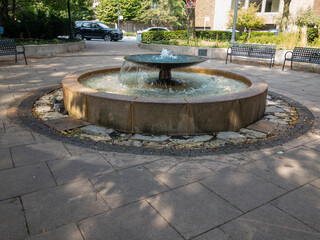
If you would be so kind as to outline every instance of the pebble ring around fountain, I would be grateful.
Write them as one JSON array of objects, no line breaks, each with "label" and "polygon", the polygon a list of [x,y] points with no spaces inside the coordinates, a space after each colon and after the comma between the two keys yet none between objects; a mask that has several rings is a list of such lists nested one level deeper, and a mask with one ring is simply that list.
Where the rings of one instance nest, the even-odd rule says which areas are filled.
[{"label": "pebble ring around fountain", "polygon": [[127,61],[140,65],[147,67],[155,68],[159,68],[159,78],[151,80],[147,83],[152,85],[169,86],[175,86],[182,85],[184,82],[178,79],[172,79],[171,74],[171,69],[189,67],[206,61],[206,59],[202,57],[189,56],[185,55],[172,55],[168,50],[164,49],[161,54],[146,54],[126,56],[124,59]]}]

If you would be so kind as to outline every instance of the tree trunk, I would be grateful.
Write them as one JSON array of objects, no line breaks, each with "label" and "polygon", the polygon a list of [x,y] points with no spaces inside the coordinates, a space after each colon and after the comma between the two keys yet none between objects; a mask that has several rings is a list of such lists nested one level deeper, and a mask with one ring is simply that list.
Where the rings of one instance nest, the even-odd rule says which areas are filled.
[{"label": "tree trunk", "polygon": [[288,27],[290,11],[290,4],[292,0],[284,0],[284,3],[283,12],[280,24],[280,31],[285,32]]},{"label": "tree trunk", "polygon": [[6,18],[7,20],[8,14],[8,0],[1,0],[0,5],[0,26],[3,26],[3,24],[5,20]]},{"label": "tree trunk", "polygon": [[16,0],[12,0],[12,20],[16,19],[15,18],[16,4]]},{"label": "tree trunk", "polygon": [[191,8],[190,10],[191,10],[190,16],[191,20],[191,38],[194,39],[195,37],[195,8]]}]

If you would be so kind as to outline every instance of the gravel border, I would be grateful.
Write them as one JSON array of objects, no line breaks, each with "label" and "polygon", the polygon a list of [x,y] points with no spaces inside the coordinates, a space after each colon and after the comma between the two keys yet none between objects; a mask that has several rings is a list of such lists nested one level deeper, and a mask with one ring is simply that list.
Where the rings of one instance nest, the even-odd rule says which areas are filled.
[{"label": "gravel border", "polygon": [[79,139],[81,138],[67,136],[50,128],[37,119],[34,115],[32,110],[34,106],[35,101],[42,96],[55,90],[61,87],[60,85],[57,85],[39,89],[21,98],[20,101],[15,102],[9,109],[16,109],[20,120],[27,126],[38,133],[62,142],[82,147],[94,149],[100,151],[115,152],[130,153],[134,154],[136,153],[148,155],[159,155],[182,156],[199,156],[219,154],[223,153],[227,154],[232,153],[237,153],[273,147],[290,141],[308,132],[312,128],[314,121],[314,117],[310,110],[301,104],[285,96],[269,91],[268,94],[286,102],[297,111],[299,118],[295,126],[280,134],[275,137],[251,143],[239,144],[229,144],[215,148],[199,149],[158,149],[142,147],[125,146],[108,144],[100,142],[95,142],[91,140]]}]

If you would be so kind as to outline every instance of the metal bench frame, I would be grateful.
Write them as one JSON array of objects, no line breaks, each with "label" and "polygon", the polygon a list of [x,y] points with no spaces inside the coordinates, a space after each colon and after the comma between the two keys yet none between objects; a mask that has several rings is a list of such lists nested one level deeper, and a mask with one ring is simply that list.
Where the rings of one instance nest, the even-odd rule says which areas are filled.
[{"label": "metal bench frame", "polygon": [[[293,51],[287,51],[285,54],[284,61],[283,65],[282,70],[284,70],[285,64],[287,60],[290,61],[291,61],[291,68],[292,70],[293,62],[293,61],[300,62],[309,63],[320,64],[320,48],[311,48],[299,47],[295,47]],[[289,58],[288,59],[287,54],[291,54],[291,58]]]},{"label": "metal bench frame", "polygon": [[274,65],[275,59],[276,45],[268,45],[250,44],[236,43],[232,43],[232,46],[227,49],[226,63],[226,65],[228,60],[228,56],[230,56],[230,62],[232,62],[232,56],[250,57],[255,58],[261,58],[270,59],[270,63],[269,67],[270,69]]},{"label": "metal bench frame", "polygon": [[[16,45],[14,41],[15,40],[10,39],[6,39],[4,40],[0,40],[0,56],[7,55],[15,55],[15,63],[17,63],[17,55],[19,54],[23,54],[24,56],[25,63],[26,65],[28,64],[27,61],[25,54],[25,47],[22,45]],[[19,46],[23,49],[20,51],[18,50],[17,46]]]}]

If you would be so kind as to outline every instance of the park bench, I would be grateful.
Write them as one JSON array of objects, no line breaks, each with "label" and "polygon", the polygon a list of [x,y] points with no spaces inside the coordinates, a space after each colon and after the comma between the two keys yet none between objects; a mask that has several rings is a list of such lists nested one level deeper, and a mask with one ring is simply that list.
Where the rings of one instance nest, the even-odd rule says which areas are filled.
[{"label": "park bench", "polygon": [[[285,64],[287,60],[290,61],[291,61],[291,70],[292,68],[292,64],[294,61],[297,62],[312,63],[316,64],[320,64],[320,48],[311,48],[299,47],[295,47],[293,51],[290,51],[286,52],[283,65],[282,70],[284,70]],[[291,58],[289,58],[288,59],[287,54],[290,54],[291,52]]]},{"label": "park bench", "polygon": [[[5,55],[15,55],[15,61],[17,64],[17,55],[19,54],[23,54],[24,56],[25,62],[27,66],[27,60],[25,54],[25,49],[23,45],[16,45],[14,41],[15,40],[10,39],[6,39],[4,40],[0,40],[0,56]],[[22,49],[18,50],[18,46],[22,47],[20,48]]]},{"label": "park bench", "polygon": [[252,44],[232,43],[231,48],[230,46],[227,50],[226,65],[228,60],[228,56],[230,56],[230,62],[232,62],[232,56],[250,57],[255,58],[261,58],[270,59],[270,64],[269,68],[271,68],[274,64],[275,58],[276,46],[274,45],[266,45]]}]

